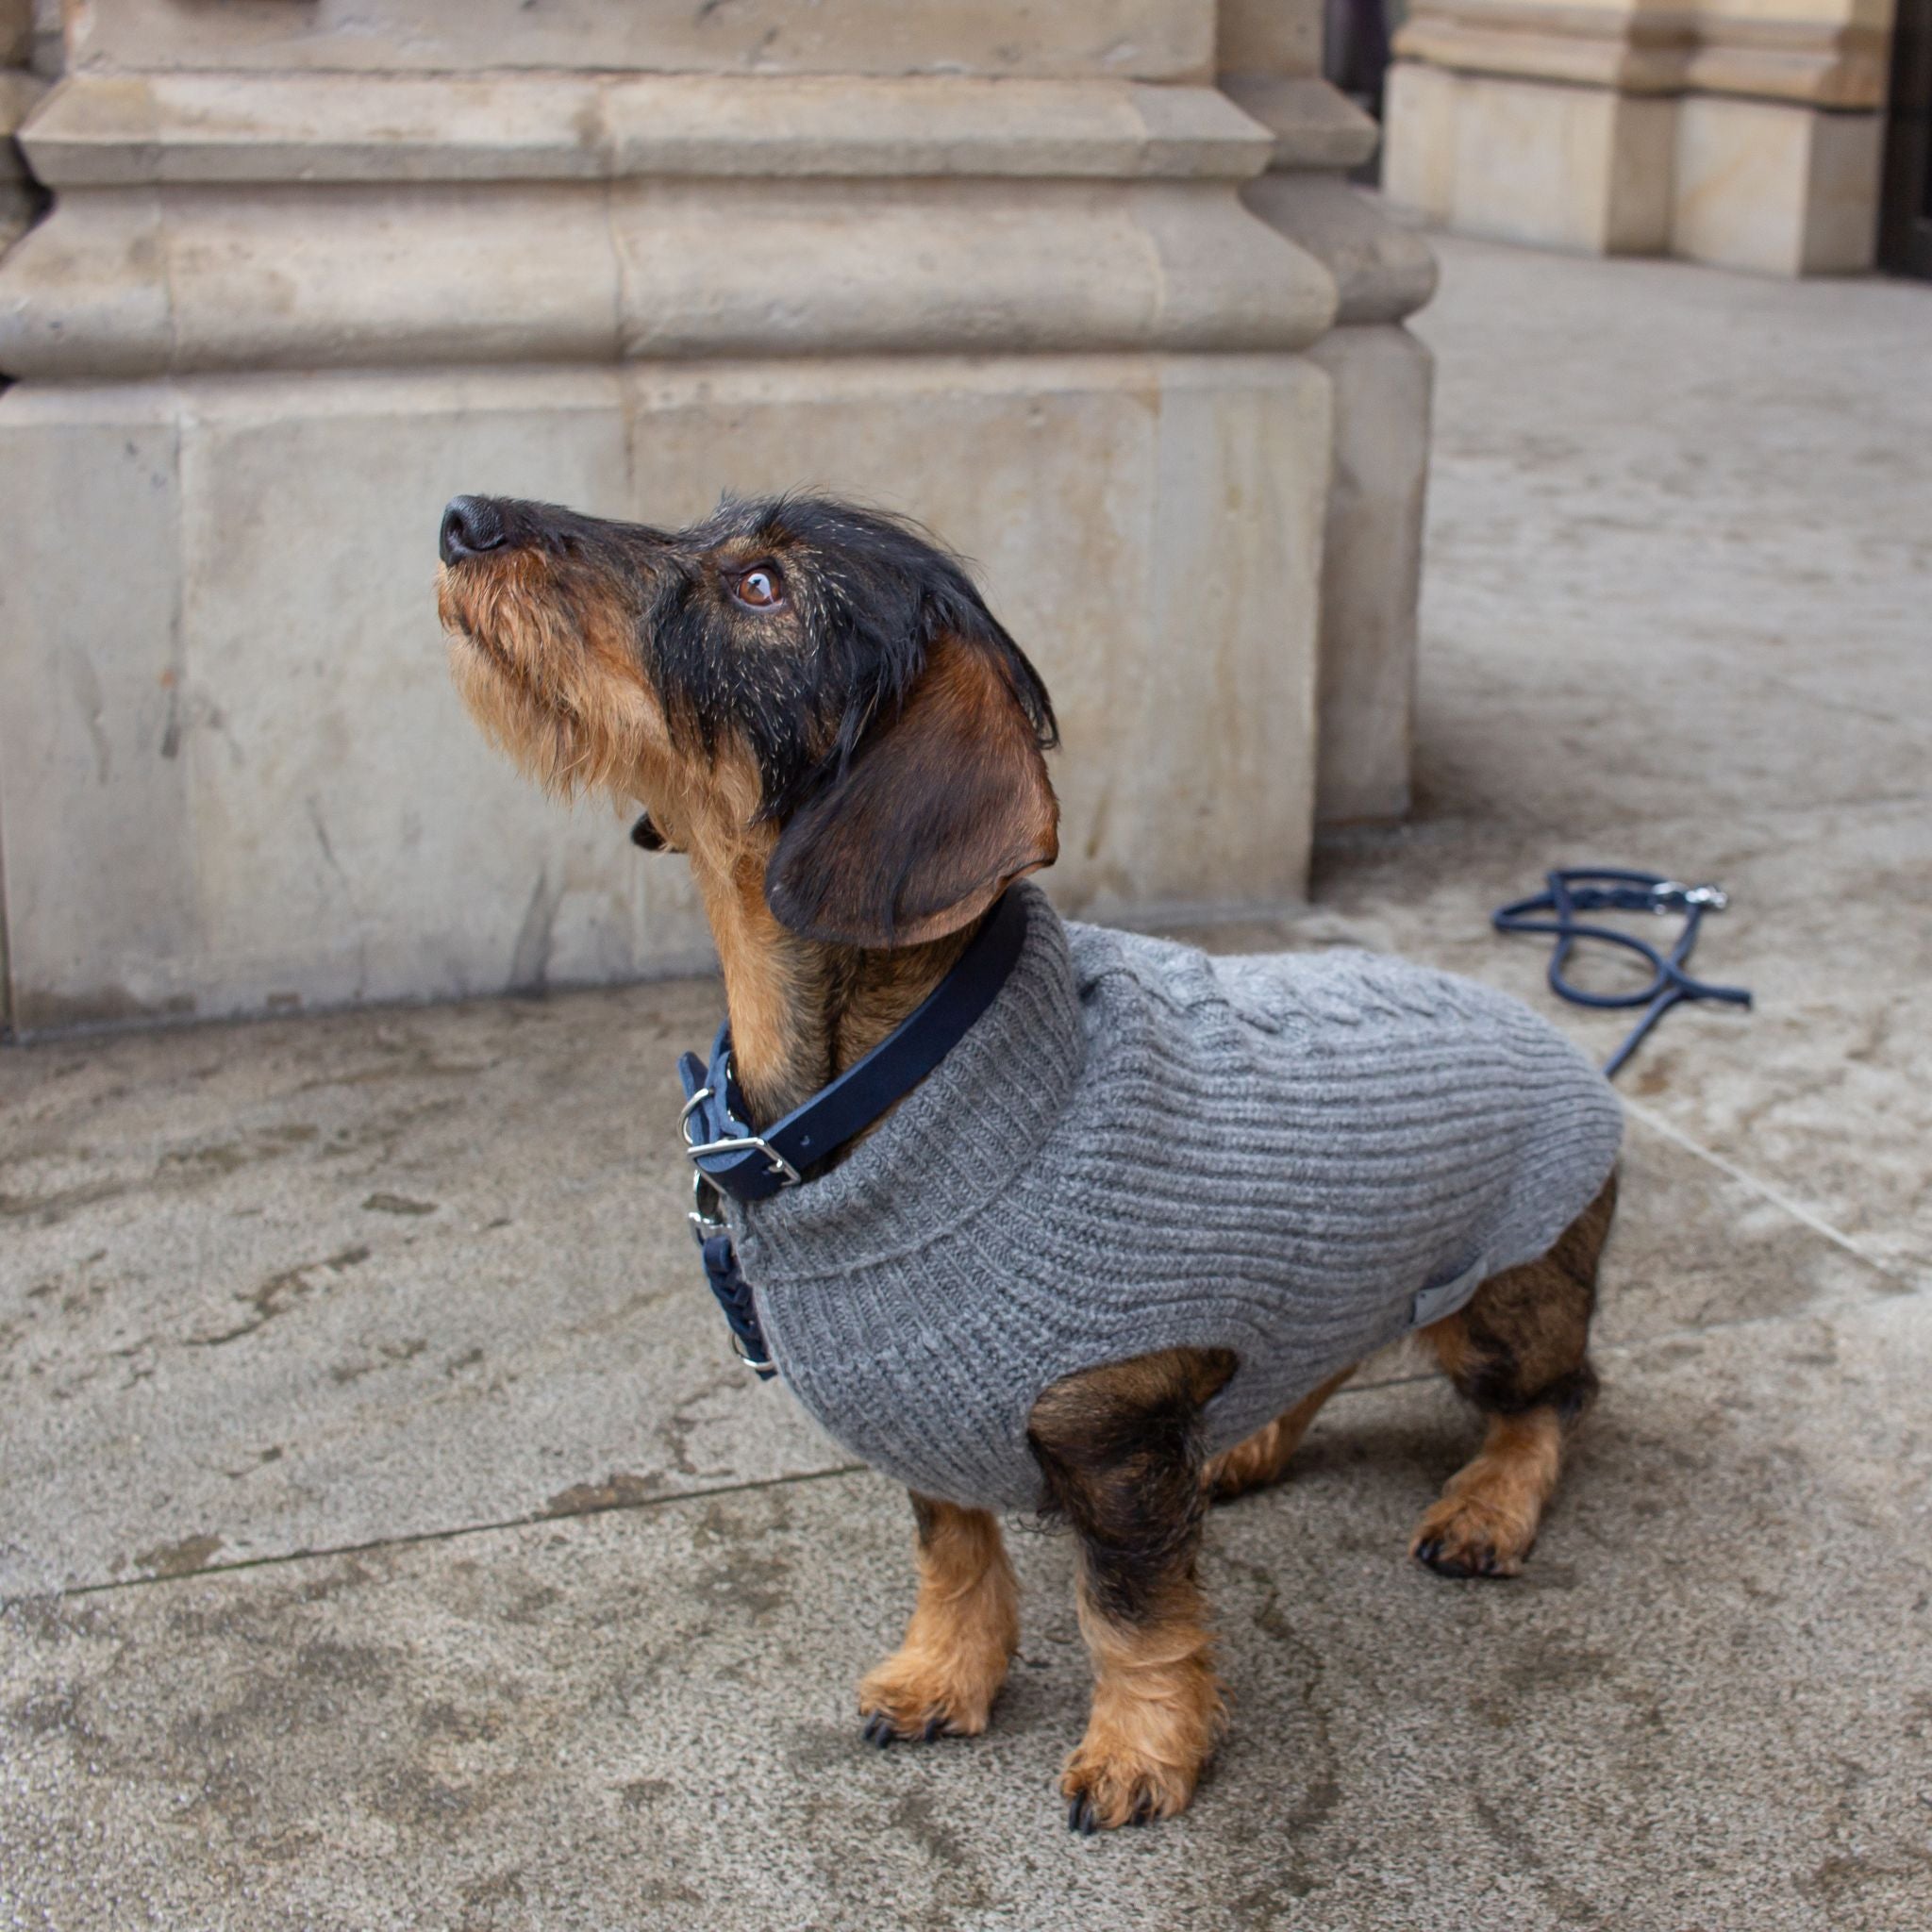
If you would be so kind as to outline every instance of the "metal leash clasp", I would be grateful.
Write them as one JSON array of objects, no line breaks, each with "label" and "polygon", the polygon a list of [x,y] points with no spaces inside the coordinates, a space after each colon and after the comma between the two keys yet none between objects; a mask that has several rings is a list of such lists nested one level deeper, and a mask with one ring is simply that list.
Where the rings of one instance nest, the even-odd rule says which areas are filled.
[{"label": "metal leash clasp", "polygon": [[1690,886],[1673,880],[1662,880],[1651,889],[1651,911],[1657,915],[1694,908],[1721,912],[1729,906],[1728,894],[1722,886],[1709,883]]},{"label": "metal leash clasp", "polygon": [[722,1193],[713,1181],[700,1168],[692,1174],[692,1206],[687,1216],[696,1243],[701,1250],[708,1240],[729,1234],[729,1226],[722,1212]]}]

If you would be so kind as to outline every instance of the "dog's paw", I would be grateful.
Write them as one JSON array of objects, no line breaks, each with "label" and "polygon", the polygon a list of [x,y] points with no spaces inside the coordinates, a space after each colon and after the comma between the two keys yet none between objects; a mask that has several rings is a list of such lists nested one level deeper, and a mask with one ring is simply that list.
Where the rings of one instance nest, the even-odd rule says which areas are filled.
[{"label": "dog's paw", "polygon": [[1007,1659],[1003,1652],[977,1658],[958,1656],[941,1659],[908,1648],[894,1655],[870,1673],[859,1687],[858,1703],[865,1740],[884,1748],[896,1741],[932,1741],[943,1736],[976,1736],[986,1729],[994,1698],[1006,1674]]},{"label": "dog's paw", "polygon": [[1535,1524],[1524,1524],[1514,1512],[1501,1509],[1476,1497],[1443,1497],[1424,1515],[1410,1543],[1411,1556],[1441,1575],[1453,1578],[1504,1578],[1519,1574],[1534,1541]]},{"label": "dog's paw", "polygon": [[1204,1654],[1165,1662],[1130,1688],[1100,1678],[1087,1733],[1066,1763],[1061,1782],[1069,1827],[1083,1834],[1172,1818],[1187,1808],[1225,1720],[1219,1682]]},{"label": "dog's paw", "polygon": [[1061,1781],[1061,1793],[1068,1800],[1067,1826],[1083,1835],[1127,1825],[1141,1825],[1177,1815],[1189,1807],[1203,1763],[1170,1761],[1132,1749],[1116,1738],[1097,1744],[1091,1734],[1069,1758]]}]

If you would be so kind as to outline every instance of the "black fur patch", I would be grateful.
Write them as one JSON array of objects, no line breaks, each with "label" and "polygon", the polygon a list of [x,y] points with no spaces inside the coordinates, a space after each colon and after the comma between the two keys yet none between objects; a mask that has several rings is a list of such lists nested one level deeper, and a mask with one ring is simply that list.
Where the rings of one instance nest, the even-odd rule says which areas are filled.
[{"label": "black fur patch", "polygon": [[[1122,1624],[1142,1624],[1162,1613],[1173,1582],[1191,1577],[1208,1502],[1202,1482],[1205,1457],[1199,1427],[1203,1387],[1178,1375],[1136,1400],[1076,1375],[1042,1396],[1027,1436],[1042,1473],[1041,1515],[1068,1523],[1079,1539],[1090,1599],[1107,1617]],[[1223,1365],[1216,1351],[1208,1387],[1218,1386],[1232,1371],[1232,1357]]]}]

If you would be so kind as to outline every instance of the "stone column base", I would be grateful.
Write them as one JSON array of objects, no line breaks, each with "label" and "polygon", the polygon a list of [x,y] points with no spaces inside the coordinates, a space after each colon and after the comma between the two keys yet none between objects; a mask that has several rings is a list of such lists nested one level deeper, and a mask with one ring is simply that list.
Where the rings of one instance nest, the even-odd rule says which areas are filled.
[{"label": "stone column base", "polygon": [[1398,324],[1338,326],[1307,352],[1333,382],[1336,432],[1324,541],[1317,746],[1318,820],[1325,825],[1394,821],[1407,814],[1410,803],[1417,628],[1433,367],[1428,349]]},{"label": "stone column base", "polygon": [[917,512],[973,559],[995,610],[1039,664],[1060,708],[1063,856],[1046,881],[1068,910],[1145,920],[1166,909],[1276,906],[1302,893],[1311,824],[1318,583],[1331,435],[1330,381],[1306,356],[1272,354],[794,359],[430,373],[342,372],[19,386],[0,399],[0,525],[13,534],[0,601],[0,803],[16,1027],[472,993],[692,968],[708,951],[684,866],[638,855],[605,808],[544,811],[463,715],[446,679],[432,594],[437,511],[454,491],[516,492],[660,522],[702,513],[726,483],[744,492],[806,484]]},{"label": "stone column base", "polygon": [[1874,264],[1883,123],[1879,114],[1715,93],[1654,93],[1462,71],[1405,59],[1390,70],[1384,188],[1390,198],[1456,230],[1515,242],[1602,254],[1672,255],[1717,265],[1789,275],[1862,272]]},{"label": "stone column base", "polygon": [[1435,291],[1436,265],[1424,238],[1390,217],[1342,173],[1372,155],[1377,136],[1374,122],[1325,82],[1310,77],[1224,76],[1223,88],[1277,137],[1273,166],[1241,191],[1248,210],[1317,260],[1335,280],[1338,325],[1306,351],[1334,384],[1336,426],[1322,574],[1316,817],[1323,825],[1393,821],[1408,810],[1419,582],[1431,399],[1431,365],[1427,351],[1399,325]]}]

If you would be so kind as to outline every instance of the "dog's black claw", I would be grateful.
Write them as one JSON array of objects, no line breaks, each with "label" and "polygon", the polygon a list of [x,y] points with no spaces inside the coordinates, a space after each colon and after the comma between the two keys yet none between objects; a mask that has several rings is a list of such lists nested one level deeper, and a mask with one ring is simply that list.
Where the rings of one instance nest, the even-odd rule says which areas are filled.
[{"label": "dog's black claw", "polygon": [[864,1740],[882,1750],[889,1748],[895,1739],[896,1734],[891,1720],[883,1713],[874,1713],[866,1724],[863,1733]]},{"label": "dog's black claw", "polygon": [[1450,1579],[1466,1580],[1479,1574],[1477,1570],[1465,1563],[1446,1556],[1441,1539],[1431,1539],[1418,1545],[1414,1552],[1416,1559],[1437,1574]]},{"label": "dog's black claw", "polygon": [[936,1740],[943,1734],[946,1728],[946,1720],[941,1716],[936,1715],[929,1718],[924,1727],[922,1735],[923,1741],[929,1742]]},{"label": "dog's black claw", "polygon": [[1083,1794],[1074,1797],[1068,1803],[1067,1824],[1070,1830],[1087,1835],[1091,1833],[1091,1811],[1087,1797]]},{"label": "dog's black claw", "polygon": [[1142,1797],[1136,1806],[1129,1822],[1135,1827],[1146,1826],[1153,1819],[1153,1801],[1151,1797]]}]

